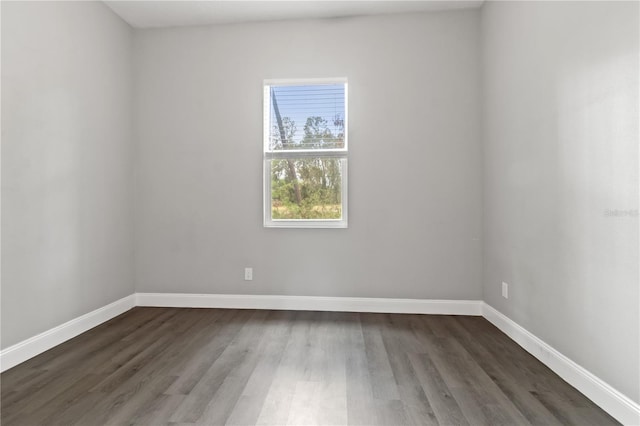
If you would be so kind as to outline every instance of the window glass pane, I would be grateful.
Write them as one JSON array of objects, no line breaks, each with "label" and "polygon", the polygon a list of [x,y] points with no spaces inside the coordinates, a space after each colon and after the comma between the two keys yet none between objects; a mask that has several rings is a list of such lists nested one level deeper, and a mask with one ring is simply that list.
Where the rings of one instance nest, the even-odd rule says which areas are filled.
[{"label": "window glass pane", "polygon": [[306,157],[269,160],[271,173],[271,212],[273,220],[284,219],[342,219],[342,196],[343,172],[346,159],[330,158]]},{"label": "window glass pane", "polygon": [[339,149],[345,147],[345,84],[313,84],[311,85],[296,85],[270,86],[269,150],[324,149]]}]

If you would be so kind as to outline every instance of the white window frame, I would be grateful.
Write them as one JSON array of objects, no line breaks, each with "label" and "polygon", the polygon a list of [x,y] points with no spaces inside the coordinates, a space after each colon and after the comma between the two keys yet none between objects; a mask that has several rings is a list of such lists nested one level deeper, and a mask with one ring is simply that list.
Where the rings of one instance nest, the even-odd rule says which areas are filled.
[{"label": "white window frame", "polygon": [[[348,222],[348,172],[347,168],[348,164],[348,86],[346,78],[315,78],[313,79],[270,79],[264,80],[263,87],[263,185],[263,203],[264,227],[275,228],[348,228]],[[271,86],[298,85],[321,85],[324,84],[344,84],[345,115],[344,120],[344,148],[324,149],[276,150],[269,150],[271,132],[270,123],[271,109],[270,90]],[[340,159],[342,171],[341,181],[341,202],[342,218],[338,219],[273,219],[271,207],[271,159],[299,158],[310,157],[335,158]]]}]

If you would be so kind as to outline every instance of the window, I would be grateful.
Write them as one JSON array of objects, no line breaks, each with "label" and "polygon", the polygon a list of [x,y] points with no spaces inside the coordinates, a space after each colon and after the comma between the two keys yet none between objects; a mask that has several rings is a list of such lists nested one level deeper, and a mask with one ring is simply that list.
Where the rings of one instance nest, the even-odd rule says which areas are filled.
[{"label": "window", "polygon": [[264,84],[264,227],[331,228],[347,228],[347,159],[348,155],[347,126],[347,79],[313,79],[309,80],[267,80]]}]

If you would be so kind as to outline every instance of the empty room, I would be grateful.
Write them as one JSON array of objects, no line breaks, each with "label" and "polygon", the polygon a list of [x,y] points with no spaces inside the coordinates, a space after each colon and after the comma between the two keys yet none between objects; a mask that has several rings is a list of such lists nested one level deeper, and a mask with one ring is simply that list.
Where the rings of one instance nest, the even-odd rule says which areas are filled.
[{"label": "empty room", "polygon": [[640,425],[640,176],[640,1],[1,1],[1,255],[0,423],[4,426],[79,425]]}]

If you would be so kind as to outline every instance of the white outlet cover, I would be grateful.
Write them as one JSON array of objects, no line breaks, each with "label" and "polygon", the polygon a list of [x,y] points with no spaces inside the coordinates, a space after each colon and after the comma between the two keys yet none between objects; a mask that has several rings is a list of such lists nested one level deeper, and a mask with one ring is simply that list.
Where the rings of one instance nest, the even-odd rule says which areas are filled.
[{"label": "white outlet cover", "polygon": [[506,282],[502,282],[502,295],[503,297],[508,299],[508,284]]}]

